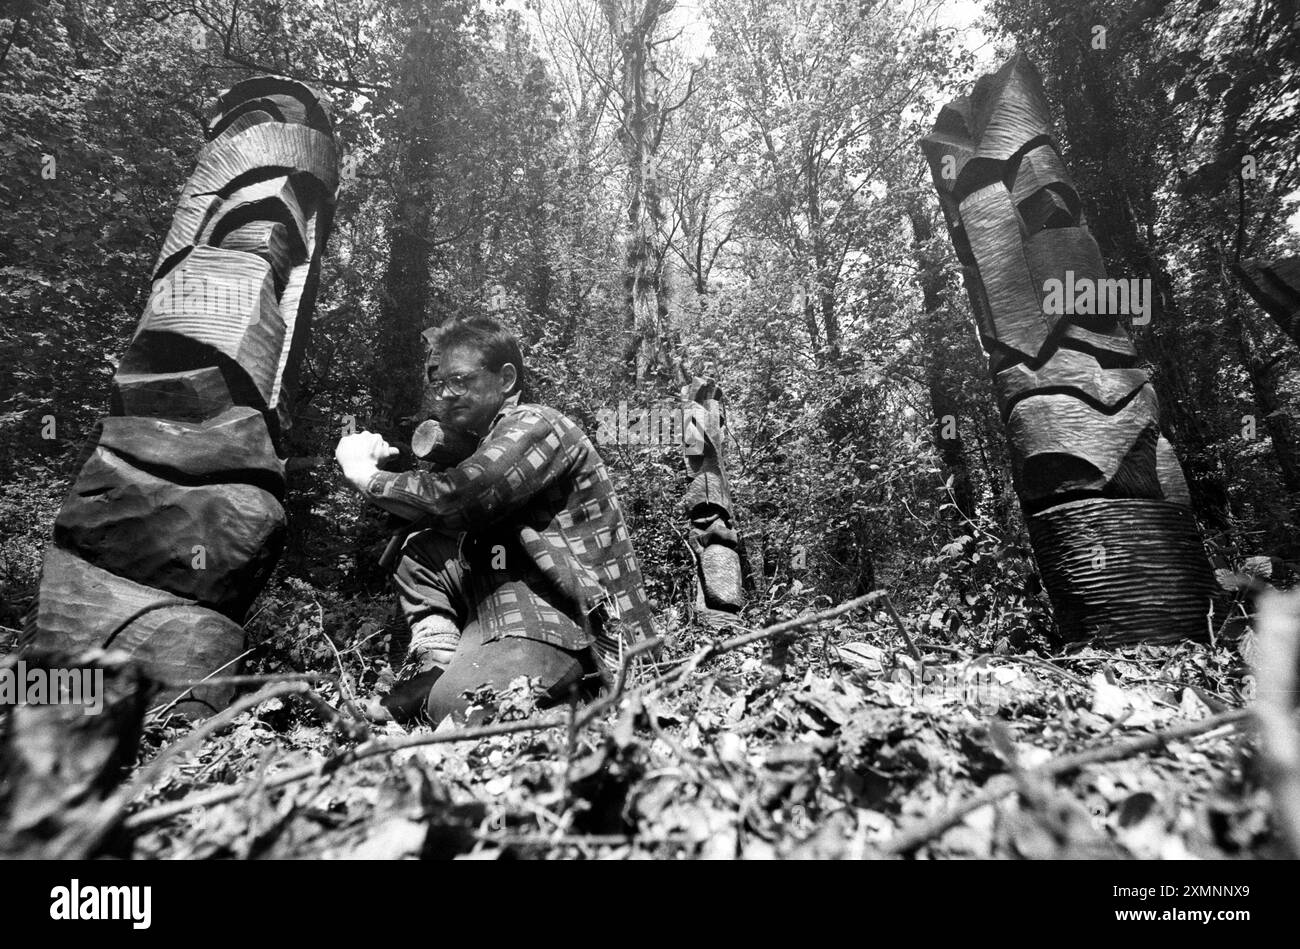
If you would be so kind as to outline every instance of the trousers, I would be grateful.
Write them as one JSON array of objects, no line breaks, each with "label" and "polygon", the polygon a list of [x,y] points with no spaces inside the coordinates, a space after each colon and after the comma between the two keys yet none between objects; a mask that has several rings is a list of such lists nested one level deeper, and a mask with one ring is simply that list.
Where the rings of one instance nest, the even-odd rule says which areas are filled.
[{"label": "trousers", "polygon": [[[448,627],[448,619],[461,632],[446,666],[434,666],[395,686],[384,704],[399,721],[423,715],[436,724],[450,713],[463,713],[470,703],[465,694],[485,685],[499,692],[521,675],[536,678],[544,692],[537,705],[544,708],[574,697],[586,702],[599,690],[603,678],[591,647],[575,650],[531,637],[526,627],[506,636],[478,621],[471,570],[461,559],[457,538],[431,531],[423,531],[411,537],[393,575],[394,586],[415,644],[426,626]],[[519,597],[539,598],[532,579],[505,575],[492,580],[496,587],[507,586]],[[541,603],[548,610],[555,610],[550,604]]]}]

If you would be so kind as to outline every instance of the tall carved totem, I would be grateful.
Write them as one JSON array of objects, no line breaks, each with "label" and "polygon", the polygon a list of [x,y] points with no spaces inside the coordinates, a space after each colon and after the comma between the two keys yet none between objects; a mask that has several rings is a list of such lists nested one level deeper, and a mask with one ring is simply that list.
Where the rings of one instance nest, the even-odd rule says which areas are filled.
[{"label": "tall carved totem", "polygon": [[948,103],[922,144],[962,272],[1009,440],[1014,478],[1043,580],[1064,638],[1114,644],[1205,635],[1216,586],[1202,546],[1181,467],[1158,427],[1157,399],[1124,325],[1132,316],[1115,312],[1078,315],[1049,301],[1049,295],[1106,279],[1105,268],[1056,144],[1038,73],[1019,53],[997,72],[979,79],[971,95]]},{"label": "tall carved totem", "polygon": [[[289,79],[263,76],[239,83],[217,99],[195,170],[185,186],[154,271],[149,302],[113,379],[110,410],[84,446],[79,472],[56,520],[53,542],[45,552],[37,601],[25,620],[25,646],[66,650],[108,646],[127,651],[153,674],[173,681],[236,672],[233,662],[246,648],[242,620],[268,577],[283,545],[285,472],[283,437],[290,423],[287,406],[305,342],[338,187],[338,161],[328,104],[313,90]],[[230,687],[197,688],[187,710],[201,713],[228,703]]]}]

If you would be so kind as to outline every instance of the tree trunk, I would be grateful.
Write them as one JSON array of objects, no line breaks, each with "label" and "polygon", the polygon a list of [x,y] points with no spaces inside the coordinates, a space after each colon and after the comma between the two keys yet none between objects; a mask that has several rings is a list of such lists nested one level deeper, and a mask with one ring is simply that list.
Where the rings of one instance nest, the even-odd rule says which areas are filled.
[{"label": "tree trunk", "polygon": [[[201,678],[230,665],[244,649],[243,618],[277,561],[284,535],[284,437],[291,389],[305,342],[338,184],[338,163],[330,117],[313,91],[291,80],[263,77],[244,81],[220,96],[207,130],[209,139],[184,190],[155,271],[149,304],[113,380],[111,416],[102,420],[84,450],[79,473],[56,520],[53,543],[46,549],[38,598],[25,622],[25,646],[73,652],[109,646],[129,652],[153,677],[174,681]],[[181,708],[200,714],[228,703],[232,687],[199,687]]]},{"label": "tree trunk", "polygon": [[1044,582],[1065,638],[1112,644],[1203,636],[1216,588],[1192,513],[1186,482],[1170,446],[1160,433],[1158,401],[1114,306],[1085,308],[1075,287],[1103,288],[1106,277],[1097,245],[1080,217],[1080,202],[1052,139],[1050,118],[1037,72],[1019,53],[997,73],[979,80],[971,97],[949,103],[922,144],[959,259],[1009,439],[1014,479]]},{"label": "tree trunk", "polygon": [[663,350],[665,305],[661,299],[660,240],[662,221],[658,175],[658,152],[660,133],[660,112],[652,40],[662,18],[674,7],[674,0],[603,0],[602,7],[620,56],[621,124],[618,136],[628,171],[628,202],[625,220],[625,330],[628,340],[626,358],[638,383],[653,369],[669,369]]},{"label": "tree trunk", "polygon": [[[1188,323],[1178,302],[1173,277],[1165,260],[1151,248],[1156,244],[1154,225],[1140,219],[1135,205],[1150,204],[1151,195],[1141,193],[1123,176],[1107,175],[1088,198],[1097,212],[1089,224],[1106,255],[1126,262],[1129,273],[1145,275],[1152,285],[1150,320],[1138,346],[1154,367],[1151,383],[1159,398],[1160,424],[1186,466],[1186,478],[1194,512],[1217,529],[1228,528],[1228,500],[1223,475],[1210,449],[1215,437],[1198,407],[1204,400],[1189,378],[1185,351],[1178,332]],[[1077,116],[1066,115],[1065,122],[1070,140],[1083,141],[1098,137],[1107,142],[1115,137],[1105,134],[1114,116],[1124,113],[1123,104],[1113,92],[1119,80],[1106,74],[1112,65],[1107,57],[1085,55],[1080,58],[1079,91],[1084,105]]]},{"label": "tree trunk", "polygon": [[924,332],[925,346],[924,354],[926,382],[933,416],[931,428],[933,446],[952,481],[952,495],[961,515],[968,519],[974,516],[974,499],[971,479],[959,423],[959,406],[952,394],[952,386],[942,358],[948,347],[947,331],[953,328],[942,325],[940,316],[946,301],[943,272],[940,262],[927,253],[926,248],[934,234],[929,215],[915,202],[909,209],[926,321]]},{"label": "tree trunk", "polygon": [[427,9],[416,9],[400,62],[394,95],[399,112],[397,153],[392,170],[393,195],[387,224],[388,254],[383,280],[370,388],[375,414],[372,425],[382,434],[405,443],[421,413],[424,384],[424,351],[421,334],[430,318],[433,213],[444,163],[441,146],[432,127],[452,128],[448,115],[460,90],[455,88],[460,70],[456,58],[460,52],[452,36],[457,26],[458,12],[451,7],[432,6]]}]

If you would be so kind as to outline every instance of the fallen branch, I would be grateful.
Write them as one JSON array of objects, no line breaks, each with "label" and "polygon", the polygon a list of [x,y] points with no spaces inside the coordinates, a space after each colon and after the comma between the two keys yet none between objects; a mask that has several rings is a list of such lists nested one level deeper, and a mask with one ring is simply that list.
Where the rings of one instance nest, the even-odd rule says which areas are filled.
[{"label": "fallen branch", "polygon": [[[324,775],[361,760],[417,746],[474,740],[501,735],[535,731],[567,725],[567,716],[473,727],[440,733],[428,733],[387,740],[376,740],[345,751],[326,760],[290,769],[268,777],[260,783],[264,789],[275,789],[317,775]],[[127,818],[123,825],[129,830],[137,830],[166,820],[180,813],[225,802],[242,796],[245,792],[245,785],[234,785],[191,795],[181,800],[148,808]]]},{"label": "fallen branch", "polygon": [[[1237,709],[1197,721],[1177,725],[1159,732],[1104,747],[1098,747],[1063,756],[1022,773],[1024,779],[1034,781],[1053,778],[1091,764],[1119,760],[1159,748],[1170,742],[1187,738],[1225,726],[1239,727],[1252,721],[1252,710]],[[898,833],[879,848],[881,853],[887,855],[902,855],[910,852],[959,823],[966,815],[984,806],[995,803],[1018,788],[1016,777],[1002,774],[990,780],[983,790],[954,808],[938,816],[922,821]]]},{"label": "fallen branch", "polygon": [[[1053,673],[1083,688],[1090,688],[1089,684],[1081,678],[1055,665],[1052,661],[1026,655],[1006,653],[985,653],[973,654],[960,649],[944,645],[928,643],[921,643],[919,648],[942,652],[963,659],[968,664],[980,659],[1000,660],[1010,662],[1017,662],[1037,667]],[[1223,711],[1221,706],[1216,711]]]},{"label": "fallen branch", "polygon": [[258,647],[254,646],[214,670],[202,679],[187,686],[176,696],[169,701],[149,711],[147,717],[151,719],[155,717],[160,717],[164,715],[179,703],[199,685],[211,681],[223,670],[235,664],[253,652]]},{"label": "fallen branch", "polygon": [[874,591],[822,612],[802,615],[753,632],[747,633],[704,647],[691,656],[683,666],[659,677],[648,688],[677,683],[688,676],[703,662],[753,643],[837,617],[888,597],[884,591]]},{"label": "fallen branch", "polygon": [[[324,761],[294,768],[266,778],[261,787],[273,789],[319,774],[324,775],[361,760],[418,746],[480,740],[488,737],[537,731],[558,727],[570,727],[578,731],[620,699],[624,693],[629,669],[637,656],[661,645],[662,640],[657,637],[638,644],[625,653],[613,691],[593,704],[571,722],[569,715],[412,735],[386,740],[378,739],[340,753]],[[149,808],[127,818],[123,825],[130,831],[155,824],[192,809],[215,805],[241,796],[244,790],[242,784],[191,795],[181,800]]]},{"label": "fallen branch", "polygon": [[903,638],[913,659],[919,663],[923,660],[916,644],[911,637],[887,594],[879,590],[888,612]]},{"label": "fallen branch", "polygon": [[142,768],[126,787],[109,798],[102,804],[88,829],[57,849],[61,851],[51,855],[63,858],[84,859],[94,853],[107,834],[117,825],[123,812],[133,799],[153,784],[169,761],[182,753],[196,749],[211,735],[228,725],[244,712],[276,697],[309,692],[309,685],[304,682],[283,682],[269,685],[251,695],[241,698],[226,709],[203,722],[182,739],[160,750],[156,756]]},{"label": "fallen branch", "polygon": [[[600,699],[572,720],[566,715],[533,720],[411,735],[389,740],[378,739],[342,752],[323,762],[300,766],[266,778],[262,785],[267,789],[278,788],[315,775],[323,775],[362,760],[418,746],[480,740],[484,738],[564,727],[577,732],[596,719],[624,696],[629,670],[637,656],[662,644],[662,638],[656,637],[637,644],[624,654],[614,688],[609,695]],[[874,591],[828,610],[798,617],[706,647],[697,652],[685,666],[666,674],[634,691],[637,695],[682,679],[705,661],[755,642],[834,618],[887,597],[885,591]],[[129,830],[137,830],[166,820],[180,813],[229,801],[245,793],[242,784],[190,795],[181,800],[148,808],[128,817],[122,824]]]},{"label": "fallen branch", "polygon": [[275,683],[288,682],[323,683],[332,684],[336,682],[338,677],[332,674],[307,672],[296,673],[279,673],[262,675],[252,674],[207,677],[200,679],[189,679],[176,681],[162,680],[162,684],[167,688],[195,687],[199,685],[233,685],[237,686],[258,685],[264,686]]}]

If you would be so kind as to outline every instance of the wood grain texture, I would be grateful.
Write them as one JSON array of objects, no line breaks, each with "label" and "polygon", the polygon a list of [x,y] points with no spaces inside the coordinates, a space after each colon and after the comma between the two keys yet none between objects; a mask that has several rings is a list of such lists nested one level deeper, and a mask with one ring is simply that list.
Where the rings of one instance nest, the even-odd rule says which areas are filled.
[{"label": "wood grain texture", "polygon": [[1096,328],[1084,325],[1079,320],[1067,320],[1058,324],[1059,345],[1074,348],[1082,352],[1091,353],[1103,364],[1127,367],[1135,364],[1138,358],[1136,349],[1125,328],[1116,321],[1105,321],[1103,326]]},{"label": "wood grain texture", "polygon": [[[1058,227],[1040,231],[1026,240],[1024,246],[1032,280],[1039,296],[1040,309],[1047,309],[1049,292],[1048,281],[1061,282],[1060,296],[1063,305],[1070,294],[1071,280],[1076,287],[1084,281],[1095,283],[1106,278],[1106,272],[1097,243],[1086,228],[1070,227]],[[1076,314],[1070,315],[1069,322],[1094,328],[1102,328],[1114,325],[1119,317],[1115,314]],[[1054,326],[1061,319],[1061,315],[1048,315]]]},{"label": "wood grain texture", "polygon": [[277,456],[263,413],[248,407],[234,407],[202,423],[144,417],[109,417],[101,420],[94,438],[96,443],[138,467],[143,467],[177,481],[227,481],[257,484],[281,498],[284,488],[284,464]]},{"label": "wood grain texture", "polygon": [[1145,482],[1151,491],[1158,491],[1155,470],[1155,446],[1158,435],[1153,389],[1145,385],[1118,411],[1110,415],[1069,394],[1036,395],[1019,401],[1012,409],[1006,426],[1017,485],[1023,502],[1035,503],[1084,490],[1102,493],[1108,489],[1136,444],[1148,444],[1150,478]]},{"label": "wood grain texture", "polygon": [[[205,677],[236,657],[244,650],[245,634],[241,626],[224,616],[169,593],[114,574],[86,562],[75,554],[52,544],[45,552],[42,570],[42,593],[34,608],[31,623],[39,648],[75,652],[100,648],[121,648],[141,660],[153,677],[177,680]],[[232,687],[207,687],[197,694],[209,701],[227,701]],[[147,648],[134,651],[142,643],[148,643]]]},{"label": "wood grain texture", "polygon": [[1182,467],[1172,446],[1162,434],[1157,441],[1156,454],[1157,477],[1161,486],[1162,497],[1170,502],[1190,508],[1192,504],[1190,493]]},{"label": "wood grain texture", "polygon": [[283,295],[296,258],[289,236],[289,230],[281,223],[265,220],[256,220],[233,229],[222,237],[219,246],[227,250],[255,254],[267,262],[274,276],[277,292]]},{"label": "wood grain texture", "polygon": [[[282,348],[271,388],[269,407],[277,411],[281,429],[287,432],[293,424],[288,409],[296,384],[297,373],[307,346],[309,323],[319,286],[320,272],[320,257],[314,252],[311,260],[292,269],[280,298],[280,314],[285,323],[286,345]],[[318,243],[313,240],[313,247],[324,245],[323,235],[328,232],[329,218],[327,211],[311,218],[308,229],[321,236]]]},{"label": "wood grain texture", "polygon": [[55,521],[54,541],[100,567],[123,576],[148,579],[150,584],[240,619],[273,566],[283,542],[285,512],[274,495],[260,487],[244,483],[188,484],[174,483],[135,466],[108,449],[97,446],[82,469]]},{"label": "wood grain texture", "polygon": [[[214,349],[242,369],[261,397],[261,405],[269,405],[285,341],[285,326],[270,264],[258,255],[200,245],[154,285],[152,296],[121,365],[135,371],[157,360],[157,349],[177,349],[173,336]],[[153,339],[161,333],[169,338]],[[200,359],[203,352],[194,350]]]},{"label": "wood grain texture", "polygon": [[690,523],[687,541],[697,563],[697,602],[705,609],[726,612],[738,612],[744,605],[740,553],[740,537],[734,526],[731,491],[723,463],[724,417],[724,396],[717,384],[710,378],[692,377],[682,389],[684,408],[683,456],[690,481],[680,503]]},{"label": "wood grain texture", "polygon": [[458,430],[447,427],[437,420],[429,419],[417,426],[412,436],[411,448],[416,457],[444,467],[450,467],[458,464],[473,454],[479,442],[472,437]]},{"label": "wood grain texture", "polygon": [[198,242],[198,237],[210,216],[221,205],[221,198],[214,194],[182,195],[175,211],[172,224],[159,255],[151,276],[156,280],[179,261],[179,255],[186,253]]},{"label": "wood grain texture", "polygon": [[320,91],[295,80],[280,76],[254,76],[224,91],[215,99],[209,111],[208,136],[213,139],[217,136],[224,116],[233,113],[238,114],[244,103],[264,100],[274,103],[286,121],[308,126],[319,131],[332,132],[331,105],[329,98]]},{"label": "wood grain texture", "polygon": [[298,191],[289,176],[281,176],[251,183],[232,192],[209,218],[197,242],[225,247],[224,240],[229,231],[253,222],[275,222],[284,226],[291,250],[293,263],[302,263],[309,255],[309,242],[315,237],[307,232],[307,220]]},{"label": "wood grain texture", "polygon": [[1068,392],[1102,410],[1112,409],[1148,382],[1148,375],[1144,370],[1136,368],[1106,369],[1099,365],[1093,355],[1062,347],[1056,350],[1042,366],[1036,369],[1022,363],[1009,367],[995,376],[995,391],[1002,417],[1005,422],[1011,407],[1021,399],[1037,393]]},{"label": "wood grain texture", "polygon": [[702,547],[700,570],[707,581],[703,585],[705,604],[712,609],[738,611],[743,607],[745,600],[741,579],[741,564],[739,554],[735,549],[721,545]]},{"label": "wood grain texture", "polygon": [[1036,358],[1047,340],[1052,324],[1043,312],[1041,296],[1027,261],[1018,218],[1009,192],[1001,182],[996,182],[968,196],[960,205],[961,218],[971,247],[986,300],[986,316],[992,320],[991,332],[999,343],[1020,353],[1026,359]]},{"label": "wood grain texture", "polygon": [[1140,642],[1172,642],[1185,638],[1207,638],[1208,620],[1218,589],[1205,557],[1194,517],[1188,508],[1161,500],[1089,499],[1059,506],[1027,520],[1034,549],[1061,631],[1070,640],[1091,640],[1100,645],[1119,645]]},{"label": "wood grain texture", "polygon": [[268,97],[248,99],[221,116],[209,127],[209,137],[215,138],[225,132],[237,121],[243,120],[240,129],[267,122],[285,122],[285,116],[279,105]]},{"label": "wood grain texture", "polygon": [[[25,638],[32,648],[112,643],[175,679],[200,678],[238,655],[244,644],[240,620],[272,570],[283,541],[284,435],[290,418],[285,398],[302,354],[319,279],[321,250],[330,228],[338,174],[337,157],[327,108],[307,86],[277,77],[257,77],[223,92],[208,129],[211,140],[200,153],[160,254],[150,301],[114,377],[110,417],[102,421],[83,453],[78,475],[59,513]],[[229,701],[229,688],[204,691],[192,708],[209,711]]]},{"label": "wood grain texture", "polygon": [[328,193],[335,194],[338,184],[338,165],[332,140],[328,135],[300,125],[290,125],[272,122],[256,124],[235,134],[223,136],[206,145],[200,153],[198,167],[184,188],[183,195],[198,195],[212,193],[228,193],[245,174],[273,169],[310,174],[322,183]]},{"label": "wood grain texture", "polygon": [[1014,202],[1019,206],[1041,191],[1048,190],[1061,199],[1071,217],[1077,217],[1080,212],[1080,201],[1063,162],[1054,144],[1048,141],[1023,153],[1015,164],[1010,185]]},{"label": "wood grain texture", "polygon": [[1023,54],[1017,52],[1001,69],[978,80],[970,99],[973,135],[976,141],[976,157],[998,163],[1006,163],[1029,145],[1051,132],[1051,118],[1038,74]]},{"label": "wood grain texture", "polygon": [[[1169,636],[1161,617],[1167,607],[1178,613],[1171,639],[1190,634],[1210,603],[1203,584],[1210,571],[1189,511],[1185,479],[1170,446],[1159,434],[1157,401],[1125,328],[1137,306],[1121,305],[1120,284],[1107,278],[1100,252],[1083,219],[1081,203],[1054,142],[1050,118],[1036,70],[1018,53],[993,75],[980,78],[971,97],[950,103],[922,144],[957,254],[1007,432],[1016,489],[1031,524],[1031,540],[1062,631],[1069,638],[1087,638],[1100,625],[1136,638]],[[1109,572],[1083,572],[1094,535],[1129,543]],[[940,174],[939,163],[958,155],[962,166],[955,183]],[[1081,289],[1093,293],[1091,312],[1077,310]],[[1146,572],[1128,568],[1152,550]],[[1153,582],[1161,587],[1153,598],[1146,589]],[[1105,288],[1105,305],[1099,305],[1097,291]]]},{"label": "wood grain texture", "polygon": [[181,421],[205,421],[216,417],[236,404],[225,376],[218,367],[205,367],[197,369],[168,372],[132,372],[119,370],[112,380],[111,411],[114,416],[135,416],[165,418]]}]

